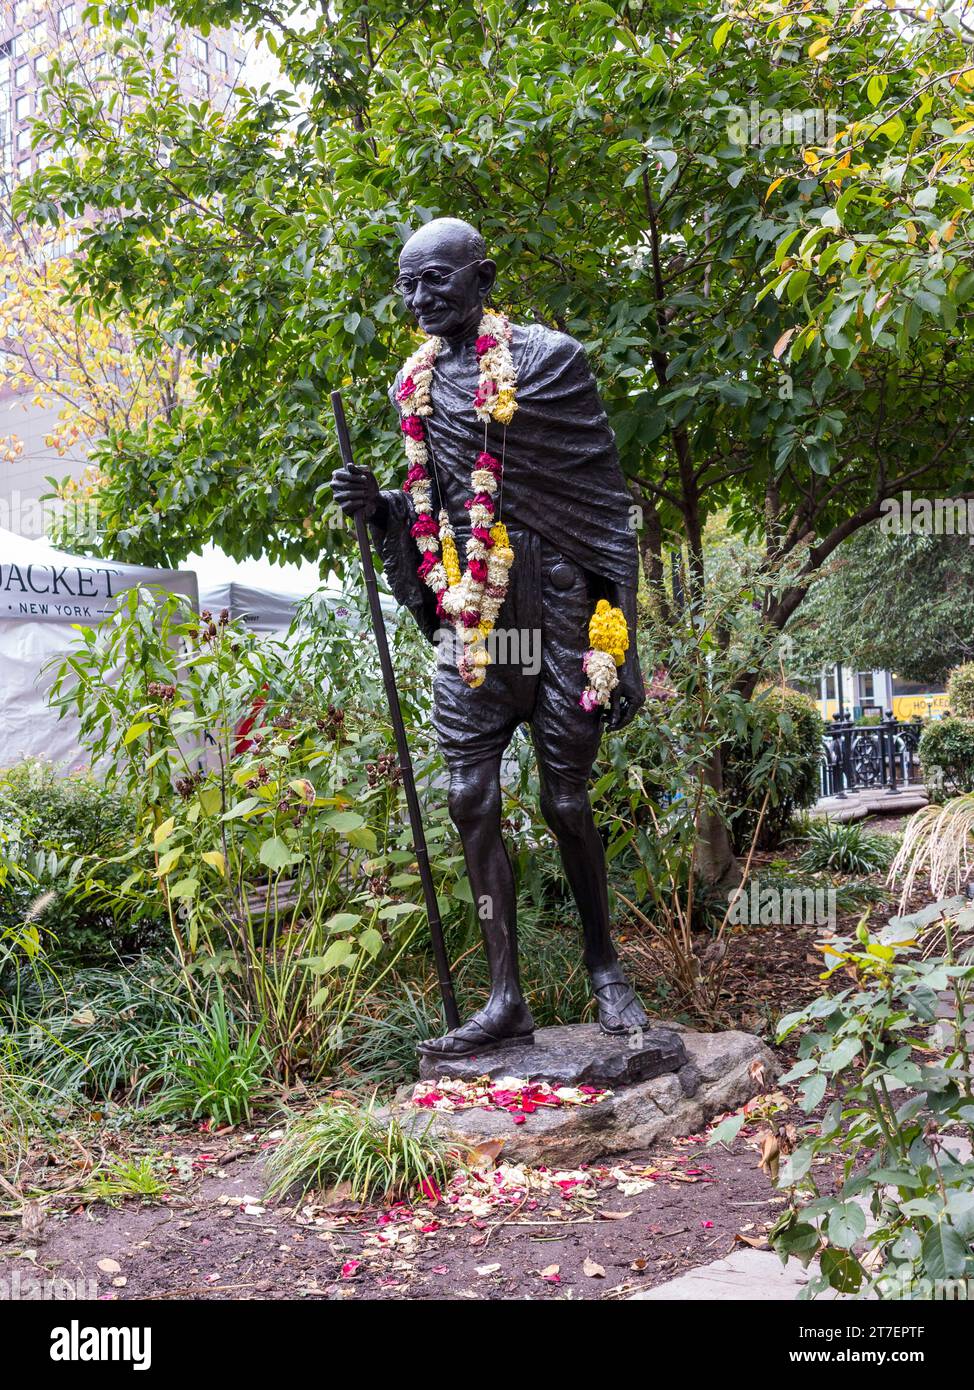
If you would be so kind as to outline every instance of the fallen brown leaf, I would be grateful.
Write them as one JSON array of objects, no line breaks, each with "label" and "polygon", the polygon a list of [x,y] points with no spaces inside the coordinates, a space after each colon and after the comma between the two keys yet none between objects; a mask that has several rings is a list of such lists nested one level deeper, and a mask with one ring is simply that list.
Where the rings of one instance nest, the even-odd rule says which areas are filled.
[{"label": "fallen brown leaf", "polygon": [[466,1160],[466,1166],[474,1169],[494,1164],[502,1151],[505,1141],[501,1138],[490,1140],[486,1140],[467,1151]]}]

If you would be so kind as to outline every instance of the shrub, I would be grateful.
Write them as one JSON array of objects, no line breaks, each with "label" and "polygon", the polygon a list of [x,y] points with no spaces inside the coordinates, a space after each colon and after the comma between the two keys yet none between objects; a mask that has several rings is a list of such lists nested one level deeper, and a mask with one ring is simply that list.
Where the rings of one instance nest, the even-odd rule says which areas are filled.
[{"label": "shrub", "polygon": [[271,1063],[258,1033],[235,1029],[227,1013],[225,1001],[221,992],[213,1002],[209,1016],[200,1024],[180,1031],[176,1045],[164,1064],[147,1074],[141,1089],[159,1088],[151,1106],[154,1113],[161,1116],[185,1116],[194,1120],[204,1117],[214,1123],[234,1125],[250,1118],[254,1099],[263,1084]]},{"label": "shrub", "polygon": [[395,1118],[384,1121],[375,1113],[374,1102],[362,1110],[343,1102],[330,1101],[290,1124],[278,1148],[272,1151],[268,1161],[269,1192],[276,1196],[298,1185],[301,1192],[347,1184],[350,1198],[359,1201],[430,1194],[433,1184],[442,1187],[449,1176],[450,1164],[446,1147],[427,1132],[417,1137],[406,1132]]},{"label": "shrub", "polygon": [[103,1103],[138,1088],[149,1071],[164,1071],[180,1049],[180,1034],[191,1025],[192,1003],[178,977],[167,962],[146,954],[133,966],[120,969],[92,968],[77,971],[60,982],[44,976],[22,991],[9,1019],[10,1036],[21,1057],[24,1069],[53,1091],[74,1099],[80,1095]]},{"label": "shrub", "polygon": [[974,719],[974,663],[965,663],[953,669],[949,675],[947,685],[948,706],[952,714],[963,719]]},{"label": "shrub", "polygon": [[[53,686],[53,701],[78,713],[83,739],[92,756],[104,760],[111,782],[139,801],[139,836],[124,860],[126,878],[115,894],[120,913],[154,901],[165,914],[190,987],[218,970],[234,1014],[260,1032],[282,1079],[327,1068],[335,1056],[343,1021],[416,936],[422,920],[419,884],[405,821],[401,776],[385,730],[374,720],[354,728],[347,707],[332,707],[320,694],[326,674],[304,664],[313,650],[260,639],[221,616],[189,617],[173,595],[159,600],[133,589],[99,630],[82,629],[82,646],[60,668]],[[349,629],[341,652],[352,699],[358,647]],[[107,891],[103,864],[85,865],[85,891]],[[437,874],[443,892],[457,879],[456,859]]]},{"label": "shrub", "polygon": [[904,831],[902,843],[891,869],[890,882],[899,881],[901,886],[900,910],[905,909],[918,877],[925,873],[929,875],[929,887],[932,895],[940,899],[951,892],[960,893],[965,889],[974,864],[971,853],[974,830],[974,796],[967,794],[949,800],[943,805],[928,805],[917,811],[910,819]]},{"label": "shrub", "polygon": [[941,720],[929,722],[925,728],[919,744],[919,757],[928,789],[935,795],[958,795],[974,791],[974,719],[954,717],[946,717]]},{"label": "shrub", "polygon": [[136,812],[131,798],[110,791],[89,772],[60,777],[53,766],[33,758],[0,773],[0,808],[8,840],[8,855],[21,871],[0,884],[0,926],[18,926],[33,914],[45,930],[47,951],[59,965],[95,965],[120,955],[131,954],[158,939],[164,928],[161,914],[152,919],[117,916],[103,894],[88,894],[75,877],[80,859],[96,857],[105,863],[104,880],[107,886],[122,884],[129,870],[106,862],[130,849],[136,830]]},{"label": "shrub", "polygon": [[[830,941],[830,973],[853,978],[854,986],[818,998],[806,1008],[781,1020],[779,1040],[801,1030],[798,1063],[780,1080],[801,1082],[801,1107],[809,1114],[832,1089],[836,1095],[820,1124],[810,1127],[782,1164],[778,1185],[791,1191],[793,1202],[768,1235],[783,1261],[794,1255],[806,1263],[820,1250],[820,1272],[807,1286],[806,1298],[829,1287],[843,1293],[875,1292],[880,1298],[934,1297],[933,1282],[974,1277],[974,1163],[951,1152],[949,1134],[974,1140],[968,1000],[974,979],[970,954],[958,961],[953,946],[956,929],[970,926],[971,912],[954,900],[894,921],[876,936],[860,925],[855,940]],[[921,959],[916,940],[945,913],[945,954]],[[823,1189],[815,1161],[830,1159],[845,1154],[843,1178],[835,1192],[829,1166]],[[867,1197],[875,1228],[866,1236],[866,1210],[855,1199]],[[949,1017],[941,1017],[944,997],[951,1001]]]},{"label": "shrub", "polygon": [[810,821],[803,836],[806,846],[797,862],[799,869],[856,874],[866,874],[887,868],[893,857],[893,844],[887,837],[866,834],[860,824],[836,822],[826,819]]},{"label": "shrub", "polygon": [[743,726],[723,746],[723,784],[731,812],[731,826],[735,851],[742,854],[753,838],[762,806],[766,805],[758,838],[758,849],[776,849],[795,812],[813,805],[819,794],[823,723],[814,702],[806,696],[783,687],[772,687],[758,693],[749,704]]}]

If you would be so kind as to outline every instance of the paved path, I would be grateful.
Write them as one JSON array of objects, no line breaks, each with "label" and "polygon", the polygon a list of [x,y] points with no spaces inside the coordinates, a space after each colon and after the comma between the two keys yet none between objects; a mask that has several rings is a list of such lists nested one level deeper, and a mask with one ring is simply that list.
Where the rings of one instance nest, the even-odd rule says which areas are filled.
[{"label": "paved path", "polygon": [[797,1260],[791,1259],[786,1269],[775,1253],[751,1250],[733,1252],[728,1257],[694,1269],[686,1274],[649,1290],[632,1295],[633,1301],[793,1301],[816,1270],[814,1261],[806,1271]]},{"label": "paved path", "polygon": [[929,803],[924,786],[918,784],[902,787],[895,793],[890,793],[882,788],[852,791],[839,798],[835,796],[819,798],[810,814],[817,816],[827,816],[834,821],[841,822],[862,820],[871,815],[879,815],[887,817],[911,813]]}]

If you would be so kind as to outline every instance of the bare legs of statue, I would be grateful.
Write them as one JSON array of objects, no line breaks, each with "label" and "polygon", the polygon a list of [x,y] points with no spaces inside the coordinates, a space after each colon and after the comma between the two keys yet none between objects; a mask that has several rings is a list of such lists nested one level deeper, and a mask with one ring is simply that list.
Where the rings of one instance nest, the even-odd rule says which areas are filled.
[{"label": "bare legs of statue", "polygon": [[[491,978],[491,992],[485,1007],[451,1033],[423,1044],[423,1051],[430,1056],[448,1057],[530,1041],[534,1023],[522,993],[519,970],[514,874],[501,832],[500,757],[450,770],[449,810],[461,838],[474,904],[480,917]],[[622,1034],[645,1026],[648,1019],[622,971],[611,937],[604,849],[593,818],[584,779],[567,777],[545,764],[543,752],[538,749],[542,815],[558,843],[564,869],[581,917],[585,961],[599,1008],[600,1025],[605,1033]]]}]

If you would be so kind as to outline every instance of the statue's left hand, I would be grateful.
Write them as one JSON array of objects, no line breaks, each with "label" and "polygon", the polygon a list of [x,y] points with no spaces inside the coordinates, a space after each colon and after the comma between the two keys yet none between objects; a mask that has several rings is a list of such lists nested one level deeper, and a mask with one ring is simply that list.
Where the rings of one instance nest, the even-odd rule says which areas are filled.
[{"label": "statue's left hand", "polygon": [[630,724],[646,701],[644,684],[638,658],[634,651],[630,651],[626,661],[619,671],[619,683],[611,695],[606,727],[612,731],[620,730]]}]

